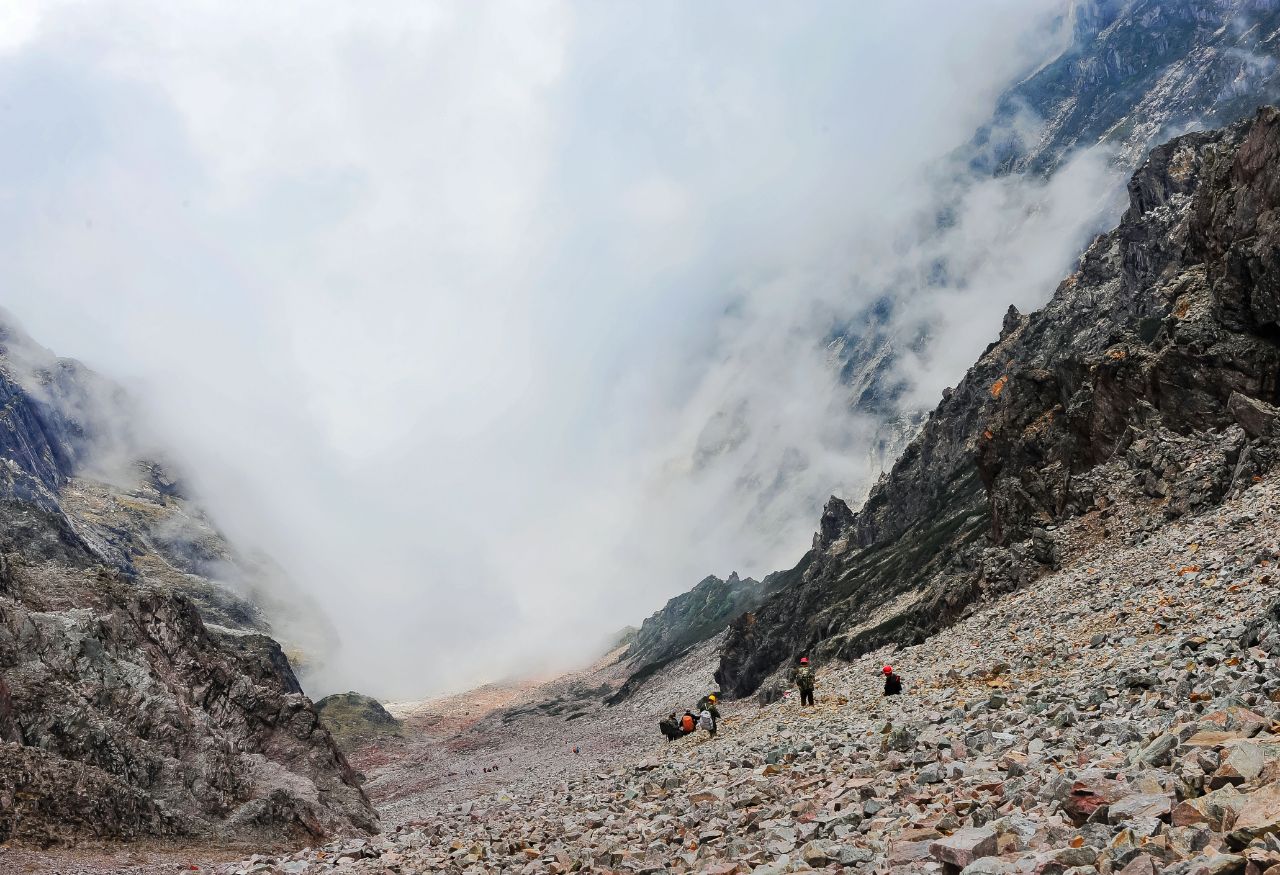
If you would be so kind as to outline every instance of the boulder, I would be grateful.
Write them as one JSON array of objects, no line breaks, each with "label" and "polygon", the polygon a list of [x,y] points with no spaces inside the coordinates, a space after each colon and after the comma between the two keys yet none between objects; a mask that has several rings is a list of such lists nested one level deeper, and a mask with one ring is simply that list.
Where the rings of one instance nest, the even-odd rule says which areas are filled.
[{"label": "boulder", "polygon": [[1187,826],[1204,823],[1214,830],[1222,830],[1229,819],[1233,820],[1245,803],[1246,797],[1233,786],[1226,786],[1204,796],[1185,800],[1174,807],[1171,813],[1171,821],[1174,826]]},{"label": "boulder", "polygon": [[1232,392],[1228,400],[1228,410],[1249,436],[1254,438],[1277,434],[1277,423],[1280,423],[1280,410],[1270,404],[1237,392]]},{"label": "boulder", "polygon": [[1119,799],[1108,806],[1108,819],[1111,824],[1117,824],[1140,818],[1168,818],[1173,804],[1169,796],[1160,794],[1133,794]]},{"label": "boulder", "polygon": [[1280,782],[1275,782],[1246,795],[1235,819],[1232,835],[1232,841],[1240,846],[1246,845],[1254,839],[1280,831]]},{"label": "boulder", "polygon": [[937,860],[960,868],[964,868],[980,858],[994,855],[997,850],[997,837],[995,831],[989,828],[970,828],[959,830],[950,836],[936,841],[929,845],[929,853]]},{"label": "boulder", "polygon": [[1085,823],[1100,807],[1107,806],[1132,793],[1131,787],[1122,782],[1098,776],[1093,776],[1077,781],[1071,785],[1070,792],[1063,804],[1064,811],[1078,824]]}]

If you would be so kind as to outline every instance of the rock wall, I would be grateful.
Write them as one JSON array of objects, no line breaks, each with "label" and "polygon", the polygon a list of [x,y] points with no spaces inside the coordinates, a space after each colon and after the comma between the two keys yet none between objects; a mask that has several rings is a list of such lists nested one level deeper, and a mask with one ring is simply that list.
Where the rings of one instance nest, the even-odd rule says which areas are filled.
[{"label": "rock wall", "polygon": [[[158,591],[109,570],[24,562],[10,555],[10,572],[0,603],[0,699],[0,756],[15,768],[0,770],[0,839],[46,843],[83,837],[200,836],[225,841],[303,840],[336,833],[377,830],[376,817],[345,760],[299,686],[277,643],[263,635],[213,631],[187,599]],[[88,787],[109,813],[99,817],[74,805]]]}]

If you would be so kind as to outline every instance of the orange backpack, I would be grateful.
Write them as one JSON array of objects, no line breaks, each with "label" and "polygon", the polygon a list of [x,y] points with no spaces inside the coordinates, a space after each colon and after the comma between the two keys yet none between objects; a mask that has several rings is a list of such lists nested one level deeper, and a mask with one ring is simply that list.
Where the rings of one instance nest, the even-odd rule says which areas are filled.
[{"label": "orange backpack", "polygon": [[694,731],[695,725],[694,717],[686,713],[681,720],[681,728],[686,733],[690,733]]}]

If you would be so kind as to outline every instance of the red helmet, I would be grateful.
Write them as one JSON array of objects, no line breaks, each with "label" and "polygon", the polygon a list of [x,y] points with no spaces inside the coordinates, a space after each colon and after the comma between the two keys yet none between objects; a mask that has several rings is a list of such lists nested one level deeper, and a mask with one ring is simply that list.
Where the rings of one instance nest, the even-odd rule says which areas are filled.
[{"label": "red helmet", "polygon": [[883,668],[883,674],[892,674],[894,669],[889,665],[885,665]]},{"label": "red helmet", "polygon": [[800,664],[808,664],[809,661],[807,657],[801,657],[800,662]]}]

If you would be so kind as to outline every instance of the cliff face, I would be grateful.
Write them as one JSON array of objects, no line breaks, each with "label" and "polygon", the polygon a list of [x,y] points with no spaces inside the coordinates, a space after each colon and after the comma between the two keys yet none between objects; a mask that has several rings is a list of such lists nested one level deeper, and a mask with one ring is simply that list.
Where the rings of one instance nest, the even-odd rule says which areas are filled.
[{"label": "cliff face", "polygon": [[[887,642],[914,642],[956,617],[985,593],[1024,585],[1059,560],[1051,526],[1066,516],[1106,512],[1109,491],[1135,487],[1149,496],[1154,520],[1209,506],[1273,460],[1272,440],[1280,380],[1280,111],[1267,107],[1254,119],[1220,131],[1187,135],[1155,150],[1129,183],[1129,207],[1118,228],[1096,240],[1044,309],[1030,316],[1008,312],[1000,336],[931,414],[922,430],[856,515],[833,499],[813,548],[758,611],[734,621],[717,678],[728,691],[745,695],[790,658],[808,650],[827,657],[852,657]],[[1215,464],[1190,468],[1180,464],[1190,443],[1210,446]]]},{"label": "cliff face", "polygon": [[0,333],[0,708],[0,839],[44,844],[87,837],[200,836],[226,841],[281,841],[376,829],[376,816],[299,684],[280,646],[268,636],[264,612],[238,584],[252,581],[250,569],[161,466],[130,457],[127,398],[75,362],[59,361],[8,325]]}]

